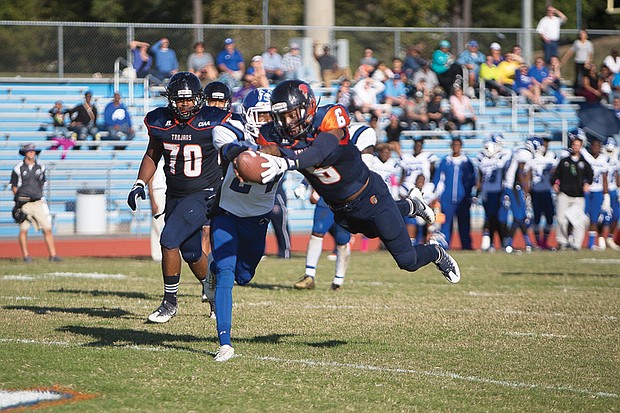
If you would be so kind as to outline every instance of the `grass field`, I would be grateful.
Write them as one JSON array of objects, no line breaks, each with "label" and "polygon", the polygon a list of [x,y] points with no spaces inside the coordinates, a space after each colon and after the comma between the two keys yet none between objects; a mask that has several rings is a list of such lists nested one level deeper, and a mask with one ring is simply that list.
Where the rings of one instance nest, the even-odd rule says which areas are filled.
[{"label": "grass field", "polygon": [[92,395],[92,399],[46,408],[55,412],[535,412],[620,412],[620,254],[609,251],[540,253],[518,255],[454,252],[463,274],[460,284],[450,285],[432,265],[412,274],[399,270],[387,253],[354,253],[344,290],[336,293],[329,291],[334,265],[322,257],[315,291],[295,291],[291,285],[303,273],[303,256],[286,261],[269,258],[263,261],[252,284],[234,289],[233,341],[238,356],[223,364],[211,361],[217,346],[214,322],[205,316],[208,306],[199,301],[200,286],[184,266],[179,299],[180,314],[166,325],[145,324],[146,315],[159,305],[162,288],[159,265],[150,261],[126,259],[68,259],[60,263],[36,262],[28,266],[8,259],[0,263],[0,390],[57,386]]}]

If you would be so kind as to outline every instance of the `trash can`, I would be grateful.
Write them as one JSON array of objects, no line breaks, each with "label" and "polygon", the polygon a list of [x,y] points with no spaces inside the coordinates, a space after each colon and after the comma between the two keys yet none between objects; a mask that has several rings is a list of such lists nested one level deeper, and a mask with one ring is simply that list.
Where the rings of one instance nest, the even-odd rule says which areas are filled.
[{"label": "trash can", "polygon": [[106,211],[106,197],[104,189],[84,188],[77,190],[75,209],[75,229],[76,233],[94,235],[106,233],[107,226]]}]

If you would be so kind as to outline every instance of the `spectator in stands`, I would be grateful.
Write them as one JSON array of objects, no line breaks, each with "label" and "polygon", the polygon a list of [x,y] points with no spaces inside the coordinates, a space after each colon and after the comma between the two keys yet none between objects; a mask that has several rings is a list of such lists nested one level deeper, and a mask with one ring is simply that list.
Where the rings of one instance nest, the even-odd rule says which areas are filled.
[{"label": "spectator in stands", "polygon": [[439,85],[439,81],[436,73],[430,69],[430,64],[428,61],[424,61],[420,69],[415,72],[411,81],[415,89],[413,92],[418,91],[422,91],[426,97],[430,96],[432,91]]},{"label": "spectator in stands", "polygon": [[602,93],[602,100],[610,104],[612,103],[612,86],[614,75],[607,66],[603,65],[600,70],[598,74],[598,82],[599,88]]},{"label": "spectator in stands", "polygon": [[387,66],[385,62],[379,61],[377,64],[376,69],[371,73],[372,78],[381,82],[386,83],[389,79],[393,78],[394,74],[391,69]]},{"label": "spectator in stands", "polygon": [[615,115],[618,120],[619,123],[620,121],[620,97],[615,97],[613,100],[613,105],[612,110],[613,110]]},{"label": "spectator in stands", "polygon": [[371,66],[373,70],[377,67],[378,63],[378,59],[374,56],[374,52],[372,48],[368,47],[367,46],[364,50],[363,56],[360,60],[360,66],[365,65]]},{"label": "spectator in stands", "polygon": [[549,64],[551,56],[558,56],[558,42],[560,38],[560,26],[566,22],[567,18],[562,12],[550,5],[546,6],[546,15],[539,20],[536,30],[540,35],[544,52],[545,63]]},{"label": "spectator in stands", "polygon": [[390,122],[384,130],[387,140],[387,144],[391,152],[395,152],[400,159],[402,157],[400,139],[401,134],[405,129],[401,124],[399,117],[395,114],[391,114],[389,118]]},{"label": "spectator in stands", "polygon": [[319,44],[315,42],[313,45],[313,51],[314,57],[319,64],[321,72],[322,82],[325,87],[331,87],[331,82],[343,78],[351,78],[350,68],[346,67],[341,68],[338,64],[337,58],[330,53],[330,48],[328,44],[323,45],[323,53],[319,55],[316,50]]},{"label": "spectator in stands", "polygon": [[148,49],[155,59],[154,66],[154,76],[161,80],[167,79],[179,71],[179,65],[175,51],[169,48],[169,40],[166,38],[162,38]]},{"label": "spectator in stands", "polygon": [[359,66],[354,75],[354,82],[357,83],[361,80],[370,77],[373,72],[375,71],[373,66],[365,64]]},{"label": "spectator in stands", "polygon": [[[135,132],[132,126],[131,115],[128,109],[121,101],[121,96],[119,92],[115,92],[113,96],[113,100],[107,104],[104,110],[104,125],[108,132],[107,140],[122,141],[129,141],[133,140],[135,136]],[[119,146],[114,146],[114,150],[121,150],[126,148],[126,146],[121,145]]]},{"label": "spectator in stands", "polygon": [[444,93],[440,90],[431,95],[431,98],[427,105],[427,114],[429,121],[429,125],[430,129],[442,129],[447,121],[446,116],[444,109],[444,105],[442,102],[445,98]]},{"label": "spectator in stands", "polygon": [[18,238],[23,257],[24,263],[32,263],[32,258],[27,247],[27,240],[28,230],[32,224],[36,230],[42,230],[49,255],[49,261],[56,262],[62,260],[57,256],[52,229],[52,218],[47,204],[43,196],[43,188],[47,180],[45,165],[36,159],[41,150],[36,148],[34,144],[28,143],[20,147],[19,154],[25,158],[12,169],[10,183],[15,203],[12,214],[20,229]]},{"label": "spectator in stands", "polygon": [[289,51],[283,57],[282,67],[284,72],[284,78],[288,80],[291,79],[300,79],[309,82],[313,80],[309,69],[304,66],[301,54],[299,43],[291,43]]},{"label": "spectator in stands", "polygon": [[612,73],[617,74],[615,73],[620,73],[620,57],[618,51],[618,49],[614,48],[611,51],[609,55],[604,58],[603,65],[607,66],[611,71]]},{"label": "spectator in stands", "polygon": [[454,95],[450,96],[449,100],[450,102],[450,113],[448,117],[450,121],[453,121],[459,131],[464,124],[471,124],[473,129],[476,129],[476,119],[475,111],[471,103],[471,99],[464,94],[461,87],[454,87]]},{"label": "spectator in stands", "polygon": [[497,65],[494,63],[493,56],[489,55],[486,59],[485,63],[481,65],[479,76],[485,83],[485,88],[491,91],[493,99],[497,96],[511,96],[510,90],[503,85],[500,79],[501,78],[501,74]]},{"label": "spectator in stands", "polygon": [[263,58],[259,55],[255,55],[252,59],[249,67],[246,73],[246,76],[249,76],[252,83],[255,87],[264,88],[269,87],[269,82],[263,63]]},{"label": "spectator in stands", "polygon": [[242,80],[242,84],[241,88],[237,88],[233,95],[232,102],[242,102],[245,97],[252,91],[258,88],[258,83],[255,77],[251,75],[245,74]]},{"label": "spectator in stands", "polygon": [[216,80],[218,76],[217,70],[216,70],[213,57],[209,52],[205,52],[204,42],[196,42],[194,46],[194,52],[189,55],[187,61],[187,70],[197,76],[201,81],[204,86],[211,81]]},{"label": "spectator in stands", "polygon": [[555,73],[551,72],[547,66],[546,66],[542,57],[537,57],[533,66],[531,66],[528,72],[540,89],[541,93],[550,96],[554,96],[557,104],[561,104],[564,102],[564,98],[560,90],[561,86],[560,80],[555,75]]},{"label": "spectator in stands", "polygon": [[504,57],[502,53],[501,45],[496,42],[494,42],[490,44],[489,49],[489,56],[491,56],[494,64],[497,66],[498,65],[504,60]]},{"label": "spectator in stands", "polygon": [[616,98],[620,98],[620,73],[617,73],[613,75],[613,76],[611,84],[611,98],[612,102],[614,102]]},{"label": "spectator in stands", "polygon": [[532,76],[530,76],[527,64],[523,63],[520,66],[515,78],[513,89],[517,95],[522,96],[527,99],[528,102],[539,105],[541,92],[540,86]]},{"label": "spectator in stands", "polygon": [[144,78],[148,74],[149,74],[152,66],[153,60],[152,56],[148,52],[150,45],[149,43],[134,40],[130,42],[130,46],[132,53],[132,64],[138,78]]},{"label": "spectator in stands", "polygon": [[462,87],[462,68],[456,63],[454,55],[450,51],[451,45],[450,41],[444,40],[440,41],[437,49],[433,53],[432,57],[431,68],[437,75],[439,83],[446,92],[451,95],[455,83],[459,83],[459,78]]},{"label": "spectator in stands", "polygon": [[506,53],[502,62],[497,66],[498,74],[498,80],[501,84],[503,86],[508,89],[513,90],[513,86],[516,78],[516,73],[520,66],[519,62],[514,59],[514,54],[510,53]]},{"label": "spectator in stands", "polygon": [[407,48],[407,53],[404,64],[404,69],[408,79],[412,79],[414,75],[418,70],[422,68],[427,61],[422,57],[420,48],[418,45],[414,45]]},{"label": "spectator in stands", "polygon": [[[96,141],[100,141],[101,135],[97,126],[97,107],[92,102],[92,92],[88,89],[83,97],[85,97],[84,102],[76,106],[69,111],[71,121],[68,129],[74,134],[72,136],[73,140],[85,141],[89,135]],[[74,149],[78,150],[82,147],[79,145],[75,145]],[[89,147],[92,150],[97,149],[94,145]]]},{"label": "spectator in stands", "polygon": [[385,85],[381,82],[370,77],[368,77],[356,83],[354,87],[355,95],[354,97],[356,106],[359,107],[362,114],[368,113],[372,113],[379,115],[382,113],[383,109],[378,100],[378,95],[384,91]]},{"label": "spectator in stands", "polygon": [[392,106],[397,106],[403,108],[407,105],[407,93],[405,84],[401,78],[401,74],[395,73],[393,77],[385,82],[384,99],[384,104]]},{"label": "spectator in stands", "polygon": [[461,152],[463,143],[460,137],[453,137],[451,145],[452,153],[444,157],[437,168],[433,180],[435,187],[435,195],[441,203],[441,209],[445,216],[445,221],[441,226],[441,232],[445,237],[446,243],[450,246],[454,219],[457,218],[459,235],[463,250],[472,250],[470,211],[472,199],[472,190],[476,183],[474,167],[468,157]]},{"label": "spectator in stands", "polygon": [[238,86],[245,72],[245,65],[242,53],[236,48],[235,41],[231,38],[226,38],[224,42],[224,49],[216,56],[216,65],[221,74],[221,80],[231,86]]},{"label": "spectator in stands", "polygon": [[408,78],[405,71],[404,66],[403,60],[395,56],[392,61],[391,71],[395,74],[400,74],[403,81],[403,82],[407,83]]},{"label": "spectator in stands", "polygon": [[411,130],[430,130],[430,120],[427,113],[427,103],[426,98],[422,92],[418,91],[412,101],[408,101],[405,111],[403,115]]},{"label": "spectator in stands", "polygon": [[520,45],[516,44],[512,46],[511,51],[513,60],[519,64],[525,63],[528,64],[528,63],[525,59],[522,54],[522,49]]},{"label": "spectator in stands", "polygon": [[55,102],[54,106],[48,111],[50,113],[52,120],[52,125],[55,132],[58,131],[67,132],[66,121],[66,115],[70,112],[64,106],[61,100]]},{"label": "spectator in stands", "polygon": [[346,78],[341,80],[336,96],[336,103],[340,104],[346,108],[350,113],[355,115],[356,120],[360,121],[362,120],[357,117],[359,108],[356,106],[354,96],[354,91],[351,86],[351,81]]},{"label": "spectator in stands", "polygon": [[579,37],[564,54],[561,59],[561,64],[565,65],[569,58],[574,55],[574,65],[575,75],[573,84],[573,88],[579,87],[583,73],[585,65],[592,62],[594,50],[592,42],[588,38],[588,33],[585,29],[579,30]]},{"label": "spectator in stands", "polygon": [[486,61],[485,55],[479,51],[479,43],[475,40],[470,40],[467,44],[467,50],[465,50],[458,55],[457,62],[458,64],[467,68],[469,87],[467,91],[467,95],[472,98],[475,97],[475,89],[477,86],[479,73],[481,64]]},{"label": "spectator in stands", "polygon": [[582,80],[582,84],[580,88],[575,91],[576,95],[584,97],[587,103],[599,103],[603,96],[603,93],[600,89],[598,74],[596,65],[590,64],[586,65],[584,73]]},{"label": "spectator in stands", "polygon": [[272,45],[273,46],[269,46],[268,50],[262,54],[263,61],[263,65],[265,69],[267,77],[270,83],[274,84],[278,82],[283,79],[284,75],[282,68],[282,62],[283,58],[277,51],[277,47]]}]

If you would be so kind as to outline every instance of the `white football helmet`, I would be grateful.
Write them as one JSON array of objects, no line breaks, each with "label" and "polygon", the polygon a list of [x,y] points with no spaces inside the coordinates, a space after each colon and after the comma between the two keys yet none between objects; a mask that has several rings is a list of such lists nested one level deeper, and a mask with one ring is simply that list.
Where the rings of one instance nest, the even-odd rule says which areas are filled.
[{"label": "white football helmet", "polygon": [[260,127],[270,121],[263,119],[266,113],[271,119],[271,90],[266,88],[258,88],[248,93],[244,99],[243,102],[242,112],[245,120],[245,128],[254,138],[258,138]]}]

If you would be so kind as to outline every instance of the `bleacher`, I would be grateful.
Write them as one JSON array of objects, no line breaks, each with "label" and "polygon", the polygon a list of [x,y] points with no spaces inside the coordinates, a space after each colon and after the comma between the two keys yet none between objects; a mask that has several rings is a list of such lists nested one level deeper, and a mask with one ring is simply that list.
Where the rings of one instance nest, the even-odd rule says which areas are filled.
[{"label": "bleacher", "polygon": [[[148,140],[143,122],[146,109],[167,104],[157,93],[145,92],[137,82],[132,105],[126,97],[123,102],[128,106],[136,133],[135,141],[122,143],[128,147],[124,150],[113,150],[118,141],[86,142],[81,149],[68,151],[65,159],[61,159],[62,150],[49,150],[52,131],[49,110],[55,101],[60,100],[69,108],[83,101],[84,91],[91,90],[101,118],[104,107],[112,99],[113,89],[109,83],[87,79],[52,83],[6,79],[0,79],[0,166],[4,182],[8,183],[11,169],[21,158],[18,154],[19,146],[26,142],[32,142],[43,149],[39,159],[46,164],[49,181],[45,194],[54,218],[54,231],[56,235],[74,235],[76,226],[75,204],[79,189],[103,189],[105,193],[107,232],[108,236],[147,235],[150,228],[150,208],[148,202],[141,202],[138,212],[132,212],[126,205],[126,196],[134,181]],[[484,138],[490,131],[503,130],[508,147],[520,145],[526,137],[532,134],[546,134],[554,139],[551,149],[559,149],[562,131],[577,125],[576,105],[571,103],[562,105],[547,104],[543,107],[505,102],[490,107],[477,100],[473,104],[478,110],[477,130],[466,129],[457,132],[435,131],[406,131],[400,139],[403,152],[413,151],[413,139],[417,136],[426,136],[425,149],[434,152],[440,157],[449,153],[450,137],[456,133],[461,134],[465,141],[463,150],[469,156],[474,157],[480,149]],[[301,173],[288,173],[284,186],[288,195],[290,228],[294,232],[307,232],[311,229],[314,206],[308,200],[296,199],[292,192],[301,179]],[[17,236],[18,228],[10,216],[13,203],[10,188],[6,185],[0,201],[0,237]],[[322,104],[333,103],[336,93],[336,87],[314,88]],[[95,146],[97,150],[89,150],[89,146]],[[385,124],[386,119],[380,119],[380,124]],[[379,142],[384,141],[384,137],[379,135]]]}]

